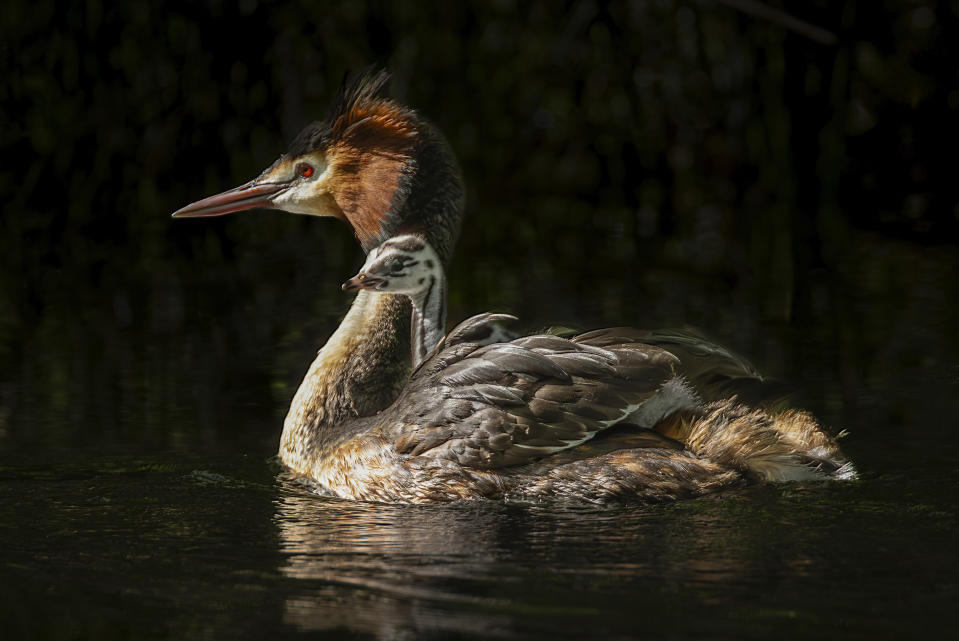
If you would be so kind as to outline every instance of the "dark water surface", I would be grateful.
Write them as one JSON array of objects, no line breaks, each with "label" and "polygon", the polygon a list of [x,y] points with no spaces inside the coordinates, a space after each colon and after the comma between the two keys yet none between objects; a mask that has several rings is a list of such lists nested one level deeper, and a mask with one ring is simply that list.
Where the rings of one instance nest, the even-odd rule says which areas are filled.
[{"label": "dark water surface", "polygon": [[[276,478],[263,461],[240,456],[215,459],[170,455],[147,457],[84,457],[85,463],[4,466],[2,473],[5,623],[13,638],[291,637],[317,629],[364,638],[401,638],[414,631],[423,637],[514,638],[542,637],[813,638],[827,629],[846,638],[900,638],[911,635],[918,611],[926,625],[948,623],[959,588],[943,567],[957,523],[953,501],[928,496],[922,485],[902,475],[868,476],[862,483],[811,487],[766,487],[667,506],[600,511],[481,503],[438,507],[401,507],[360,504],[318,498]],[[955,484],[954,472],[941,481]]]},{"label": "dark water surface", "polygon": [[[899,639],[943,636],[956,629],[959,460],[959,200],[957,52],[959,4],[942,2],[612,0],[608,2],[346,3],[63,3],[7,2],[0,24],[0,597],[0,639],[491,639]],[[349,305],[338,285],[363,262],[353,237],[336,222],[259,211],[216,220],[170,221],[170,211],[258,175],[304,124],[322,116],[345,74],[373,63],[393,69],[390,94],[438,123],[463,165],[468,213],[450,272],[451,322],[484,310],[514,312],[524,327],[695,327],[797,389],[797,403],[848,436],[842,444],[863,475],[856,483],[754,487],[676,504],[608,509],[487,503],[424,507],[357,504],[314,496],[272,463],[288,403],[311,359]],[[802,29],[778,10],[821,29]]]},{"label": "dark water surface", "polygon": [[[892,373],[843,382],[842,371],[822,369],[821,341],[838,328],[818,326],[780,335],[773,324],[756,333],[766,345],[776,336],[794,336],[801,346],[773,342],[782,353],[801,355],[793,364],[800,389],[829,389],[806,400],[829,423],[850,430],[844,446],[863,472],[860,482],[755,487],[677,504],[606,509],[483,502],[432,507],[359,504],[316,496],[288,477],[272,462],[286,401],[313,351],[286,337],[259,345],[249,328],[267,323],[272,311],[244,305],[220,318],[200,309],[204,322],[181,334],[123,329],[122,315],[93,295],[91,309],[108,309],[86,334],[54,319],[20,364],[21,377],[3,389],[14,411],[4,418],[0,473],[0,609],[5,638],[293,638],[324,633],[330,638],[632,638],[733,639],[908,638],[918,630],[951,626],[958,593],[954,539],[959,517],[954,494],[959,476],[952,413],[957,378],[945,320],[929,319],[949,302],[915,293],[898,299],[892,309],[847,330],[867,341],[910,309],[921,308],[926,323],[871,367]],[[71,355],[56,389],[45,384],[60,366],[54,347]],[[942,270],[929,292],[949,291],[953,272]],[[222,282],[212,282],[205,296],[214,302]],[[835,363],[856,357],[850,342]],[[791,364],[769,360],[773,369],[788,370]],[[915,355],[925,342],[942,347]],[[880,301],[870,300],[866,308],[883,311]]]},{"label": "dark water surface", "polygon": [[[5,465],[0,473],[5,638],[292,638],[320,630],[336,638],[821,638],[824,632],[851,639],[909,638],[919,626],[949,626],[959,589],[949,567],[957,519],[953,496],[929,496],[927,485],[904,474],[868,474],[861,483],[750,488],[721,496],[661,506],[602,510],[510,505],[492,502],[431,507],[359,504],[317,497],[278,477],[263,460],[251,456],[209,457],[168,454],[141,457],[77,455],[83,462]],[[939,479],[955,488],[955,471]]]}]

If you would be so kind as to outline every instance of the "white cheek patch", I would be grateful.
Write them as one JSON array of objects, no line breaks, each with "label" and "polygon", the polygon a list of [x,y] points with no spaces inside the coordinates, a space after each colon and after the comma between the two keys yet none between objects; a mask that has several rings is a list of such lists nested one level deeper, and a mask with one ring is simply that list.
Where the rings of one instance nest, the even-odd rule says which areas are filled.
[{"label": "white cheek patch", "polygon": [[315,177],[310,179],[296,178],[290,173],[282,172],[286,175],[271,175],[265,179],[269,181],[281,182],[293,179],[291,186],[271,200],[274,208],[291,213],[322,216],[333,216],[332,212],[327,212],[318,197],[324,190],[323,185],[328,177],[329,167],[322,157],[312,155],[308,155],[303,157],[294,164],[294,168],[299,165],[300,160],[313,166],[316,172]]},{"label": "white cheek patch", "polygon": [[318,211],[315,203],[311,202],[316,194],[316,184],[312,181],[296,183],[278,196],[273,199],[273,205],[277,208],[287,212],[292,213],[311,215],[328,215],[326,212]]}]

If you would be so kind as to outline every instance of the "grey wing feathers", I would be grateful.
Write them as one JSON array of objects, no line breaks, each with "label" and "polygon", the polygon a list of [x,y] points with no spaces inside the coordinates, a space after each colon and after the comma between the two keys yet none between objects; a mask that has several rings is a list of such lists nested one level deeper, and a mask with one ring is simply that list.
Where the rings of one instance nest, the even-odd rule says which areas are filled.
[{"label": "grey wing feathers", "polygon": [[607,328],[578,335],[571,339],[576,342],[601,347],[612,344],[634,343],[657,346],[675,355],[679,361],[678,371],[689,381],[702,396],[710,401],[736,394],[750,402],[759,403],[777,402],[789,395],[789,391],[780,383],[767,380],[743,357],[693,332],[686,330],[639,330],[631,328]]},{"label": "grey wing feathers", "polygon": [[571,339],[575,342],[602,347],[611,344],[636,343],[659,346],[676,355],[682,363],[682,367],[694,376],[705,371],[714,371],[729,377],[751,377],[762,379],[758,371],[744,358],[692,332],[683,330],[639,330],[631,328],[606,328],[577,335]]},{"label": "grey wing feathers", "polygon": [[573,447],[624,418],[674,376],[675,357],[658,347],[633,344],[599,347],[552,336],[533,336],[484,346],[467,343],[451,344],[437,354],[417,372],[406,392],[383,417],[382,429],[391,436],[399,453],[450,459],[468,467],[487,468],[522,464],[554,452]]}]

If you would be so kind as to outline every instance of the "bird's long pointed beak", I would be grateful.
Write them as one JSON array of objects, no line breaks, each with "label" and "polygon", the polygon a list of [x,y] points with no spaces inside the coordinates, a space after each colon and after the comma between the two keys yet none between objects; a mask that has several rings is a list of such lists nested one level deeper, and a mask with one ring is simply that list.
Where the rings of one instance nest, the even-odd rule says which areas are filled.
[{"label": "bird's long pointed beak", "polygon": [[216,216],[257,208],[271,208],[273,199],[291,186],[289,182],[258,183],[254,180],[219,194],[211,196],[190,204],[172,213],[173,218],[205,217]]}]

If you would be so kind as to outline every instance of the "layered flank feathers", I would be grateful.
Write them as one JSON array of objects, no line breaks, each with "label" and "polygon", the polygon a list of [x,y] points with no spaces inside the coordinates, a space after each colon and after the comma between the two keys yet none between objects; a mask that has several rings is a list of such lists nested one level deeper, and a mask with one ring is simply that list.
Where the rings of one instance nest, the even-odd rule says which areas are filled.
[{"label": "layered flank feathers", "polygon": [[[775,414],[741,405],[734,397],[702,406],[682,378],[675,375],[684,365],[671,352],[639,341],[643,333],[617,329],[593,332],[568,339],[550,335],[527,336],[503,343],[481,344],[489,335],[489,324],[513,318],[489,314],[472,317],[453,330],[416,374],[405,396],[396,405],[405,409],[386,428],[398,454],[447,461],[475,470],[501,470],[511,497],[559,497],[598,502],[636,499],[647,501],[696,496],[742,482],[748,477],[762,482],[855,477],[855,471],[833,440],[808,413],[791,411]],[[728,352],[697,340],[691,343],[701,358],[692,373],[710,372],[729,378],[759,376],[747,363]],[[647,417],[658,432],[644,431],[642,417]]]},{"label": "layered flank feathers", "polygon": [[627,417],[674,376],[675,357],[656,347],[633,344],[603,348],[576,343],[556,336],[534,336],[484,346],[459,340],[470,332],[453,332],[445,347],[422,366],[395,407],[401,408],[399,416],[390,417],[383,430],[391,435],[400,454],[444,458],[472,468],[487,469],[519,465],[576,446]]},{"label": "layered flank feathers", "polygon": [[640,449],[624,449],[558,465],[550,458],[530,467],[509,492],[510,498],[526,500],[570,500],[601,504],[626,501],[659,502],[681,498],[692,498],[744,483],[743,477],[738,473],[712,461],[698,459],[688,452],[644,447]]}]

